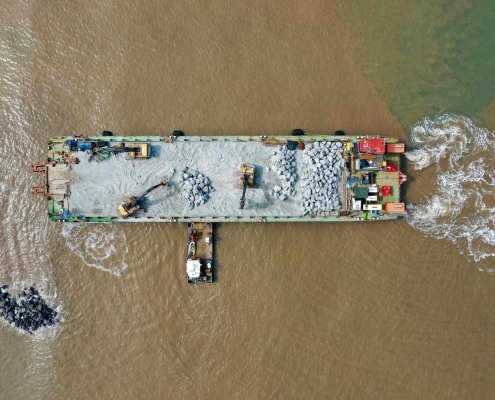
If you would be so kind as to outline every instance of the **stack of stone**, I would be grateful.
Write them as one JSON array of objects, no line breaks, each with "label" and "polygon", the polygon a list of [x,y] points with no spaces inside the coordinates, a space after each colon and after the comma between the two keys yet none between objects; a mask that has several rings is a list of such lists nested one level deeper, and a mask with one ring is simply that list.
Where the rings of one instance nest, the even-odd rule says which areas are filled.
[{"label": "stack of stone", "polygon": [[302,205],[304,214],[313,214],[337,210],[341,208],[339,187],[342,171],[345,164],[342,154],[343,143],[339,142],[314,142],[316,143],[306,145],[303,156],[303,171],[302,182],[303,198]]},{"label": "stack of stone", "polygon": [[296,193],[295,187],[297,180],[297,173],[296,150],[290,150],[285,146],[280,146],[275,151],[270,163],[277,174],[281,182],[281,186],[275,186],[270,190],[269,194],[273,197],[282,201],[286,200],[289,196],[293,197]]},{"label": "stack of stone", "polygon": [[190,169],[186,167],[181,171],[181,175],[179,179],[179,184],[181,188],[181,196],[189,203],[190,210],[207,202],[214,190],[208,177],[198,171]]},{"label": "stack of stone", "polygon": [[48,306],[37,290],[33,287],[26,288],[19,294],[17,298],[11,296],[7,290],[9,286],[5,285],[0,288],[0,315],[10,323],[27,332],[31,333],[44,326],[51,326],[58,322],[57,313],[55,309]]}]

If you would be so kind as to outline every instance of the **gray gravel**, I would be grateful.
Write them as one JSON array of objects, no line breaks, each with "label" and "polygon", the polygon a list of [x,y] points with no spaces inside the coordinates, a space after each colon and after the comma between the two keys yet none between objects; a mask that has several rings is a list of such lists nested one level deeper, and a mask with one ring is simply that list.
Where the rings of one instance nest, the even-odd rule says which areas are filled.
[{"label": "gray gravel", "polygon": [[[243,142],[201,141],[197,138],[189,138],[190,141],[172,143],[152,142],[150,160],[129,160],[121,153],[100,162],[89,162],[86,153],[77,153],[80,163],[57,173],[50,172],[51,184],[70,188],[70,204],[72,213],[90,216],[118,216],[117,206],[126,196],[139,194],[160,180],[166,180],[169,184],[162,190],[155,191],[146,196],[146,208],[136,215],[159,218],[186,216],[190,217],[247,216],[296,216],[330,209],[314,206],[308,210],[302,204],[307,201],[317,202],[304,186],[314,181],[313,163],[307,159],[308,152],[317,145],[307,144],[307,150],[291,150],[267,146],[259,142]],[[259,174],[256,188],[249,188],[246,197],[246,207],[241,210],[239,204],[243,186],[239,185],[240,167],[244,162],[255,165]],[[200,173],[211,182],[195,183]],[[331,191],[328,187],[327,193],[334,192],[339,195],[338,184],[334,182]],[[276,167],[276,155],[283,152],[280,167]],[[212,189],[206,192],[198,190],[201,183]],[[331,162],[317,171],[325,174],[325,168],[333,166]],[[332,159],[343,159],[338,151]],[[330,179],[335,173],[328,170]],[[333,146],[323,142],[323,146]],[[340,176],[340,166],[336,177]],[[272,196],[276,190],[279,194]]]}]

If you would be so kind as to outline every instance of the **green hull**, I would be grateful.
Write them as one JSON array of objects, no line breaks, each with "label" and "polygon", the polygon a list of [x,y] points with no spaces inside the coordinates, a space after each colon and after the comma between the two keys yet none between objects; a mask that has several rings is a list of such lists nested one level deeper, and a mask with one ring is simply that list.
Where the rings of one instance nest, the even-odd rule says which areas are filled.
[{"label": "green hull", "polygon": [[[77,184],[68,179],[66,185],[68,189],[64,193],[63,189],[54,189],[56,185],[63,188],[63,184],[58,177],[54,177],[52,171],[62,165],[70,164],[70,158],[75,159],[82,153],[67,144],[72,140],[76,140],[94,143],[93,146],[103,143],[114,145],[118,144],[123,146],[135,142],[147,142],[152,147],[159,144],[171,146],[184,145],[188,143],[201,144],[216,146],[212,143],[235,143],[249,150],[251,146],[271,146],[275,147],[292,142],[308,144],[314,142],[340,142],[355,149],[357,144],[364,136],[305,135],[303,136],[186,136],[172,137],[150,136],[116,136],[76,137],[70,136],[50,138],[48,142],[48,155],[45,165],[46,169],[45,174],[46,196],[48,200],[48,216],[51,221],[105,223],[130,222],[285,222],[357,222],[401,219],[405,214],[391,214],[384,212],[371,212],[365,211],[359,212],[347,209],[310,215],[274,215],[265,215],[262,211],[249,215],[189,215],[185,212],[148,216],[145,212],[123,219],[118,214],[106,215],[95,215],[83,209],[77,212],[67,213],[71,205],[71,197],[77,189]],[[386,181],[392,188],[393,197],[379,199],[378,205],[389,201],[400,202],[400,183],[393,180]],[[393,161],[400,173],[401,156],[397,154],[386,155],[388,162]],[[353,195],[353,191],[344,180],[342,187],[346,196]],[[360,178],[356,171],[352,172],[352,168],[347,167],[347,181],[354,176]],[[397,139],[392,137],[383,138],[386,144],[397,143]],[[376,171],[376,176],[383,175],[383,179],[387,179],[386,172]],[[80,165],[72,165],[68,169],[84,168]],[[150,160],[132,161],[138,163],[145,163]],[[353,163],[355,159],[350,159],[348,164]],[[122,196],[129,195],[133,193],[123,193]]]}]

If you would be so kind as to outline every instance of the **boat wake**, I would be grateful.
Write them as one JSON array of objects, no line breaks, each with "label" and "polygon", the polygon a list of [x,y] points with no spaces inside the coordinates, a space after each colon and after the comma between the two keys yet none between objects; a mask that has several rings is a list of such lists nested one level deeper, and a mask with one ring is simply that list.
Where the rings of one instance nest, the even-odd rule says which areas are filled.
[{"label": "boat wake", "polygon": [[[434,165],[437,171],[435,191],[426,203],[410,205],[408,222],[426,235],[448,240],[457,245],[461,253],[476,261],[495,256],[495,133],[483,128],[478,127],[468,117],[451,114],[442,114],[433,119],[427,117],[411,128],[411,138],[414,149],[405,155],[417,171]],[[480,269],[490,272],[495,272],[495,268]]]},{"label": "boat wake", "polygon": [[[62,234],[65,239],[65,243],[69,249],[81,259],[85,265],[105,272],[119,277],[128,266],[127,261],[128,249],[124,232],[123,227],[104,225],[86,224],[82,225],[70,224],[63,224]],[[117,248],[117,246],[123,246],[123,248]]]}]

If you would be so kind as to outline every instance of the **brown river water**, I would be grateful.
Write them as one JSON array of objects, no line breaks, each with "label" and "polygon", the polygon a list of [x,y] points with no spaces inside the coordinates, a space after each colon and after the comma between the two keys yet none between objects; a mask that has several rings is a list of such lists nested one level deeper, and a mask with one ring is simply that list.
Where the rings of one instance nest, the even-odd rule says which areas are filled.
[{"label": "brown river water", "polygon": [[[382,223],[221,224],[218,229],[216,252],[218,283],[192,287],[185,282],[185,225],[178,224],[66,225],[47,222],[45,201],[29,194],[38,179],[30,173],[30,165],[45,159],[47,137],[69,134],[97,134],[106,129],[123,134],[168,134],[176,128],[191,134],[288,134],[294,127],[325,134],[341,128],[348,132],[390,134],[408,141],[408,133],[364,67],[361,52],[365,38],[351,30],[355,17],[343,18],[346,3],[318,1],[41,1],[3,0],[0,16],[0,166],[0,203],[4,214],[0,237],[0,283],[16,288],[36,283],[49,303],[58,306],[63,321],[54,328],[24,335],[5,323],[0,324],[0,399],[488,399],[495,398],[495,275],[485,272],[494,263],[487,259],[477,262],[461,254],[455,244],[425,236],[405,221]],[[435,185],[435,169],[409,170],[408,202],[427,200]],[[484,121],[495,121],[484,113]]]}]

